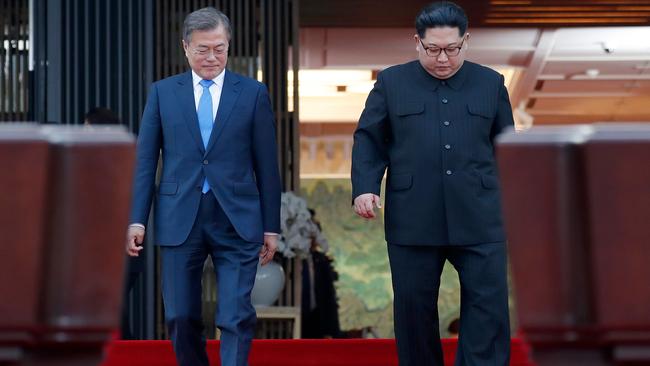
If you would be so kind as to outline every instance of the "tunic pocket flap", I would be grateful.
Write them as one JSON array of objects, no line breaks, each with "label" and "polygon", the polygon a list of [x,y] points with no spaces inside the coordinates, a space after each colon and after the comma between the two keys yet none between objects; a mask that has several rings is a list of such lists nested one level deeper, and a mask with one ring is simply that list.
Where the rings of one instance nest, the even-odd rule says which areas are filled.
[{"label": "tunic pocket flap", "polygon": [[402,116],[417,114],[424,112],[424,103],[420,102],[412,102],[408,103],[405,103],[398,105],[396,112],[397,115]]},{"label": "tunic pocket flap", "polygon": [[468,111],[470,114],[476,115],[487,118],[492,118],[496,115],[495,114],[494,108],[491,108],[491,107],[484,104],[480,104],[476,103],[478,104],[469,104],[467,105]]},{"label": "tunic pocket flap", "polygon": [[498,187],[498,180],[496,176],[482,174],[481,177],[481,182],[483,187],[487,189],[497,189]]},{"label": "tunic pocket flap", "polygon": [[411,188],[412,184],[412,174],[395,174],[390,176],[389,182],[391,190],[405,190]]}]

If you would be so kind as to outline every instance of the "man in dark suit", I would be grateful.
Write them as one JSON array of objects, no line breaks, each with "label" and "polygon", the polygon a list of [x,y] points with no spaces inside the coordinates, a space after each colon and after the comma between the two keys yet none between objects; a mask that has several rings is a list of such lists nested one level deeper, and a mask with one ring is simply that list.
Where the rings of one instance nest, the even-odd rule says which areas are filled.
[{"label": "man in dark suit", "polygon": [[459,342],[456,365],[508,365],[510,344],[506,271],[506,251],[494,150],[494,137],[514,122],[503,76],[490,69],[464,60],[468,46],[467,19],[463,9],[450,2],[438,2],[425,7],[417,17],[415,41],[419,60],[388,68],[379,74],[375,85],[368,98],[354,135],[352,170],[354,209],[363,218],[375,218],[374,207],[380,207],[379,195],[382,178],[387,168],[385,230],[393,282],[395,330],[400,366],[443,365],[438,322],[437,301],[441,272],[446,259],[458,270],[461,286],[461,309]]},{"label": "man in dark suit", "polygon": [[152,85],[143,115],[138,138],[131,221],[127,235],[127,253],[136,257],[140,251],[152,199],[158,159],[162,152],[162,167],[160,183],[155,194],[155,240],[161,247],[162,287],[166,318],[178,362],[182,366],[208,365],[201,315],[201,276],[205,259],[211,255],[216,274],[218,293],[216,324],[221,331],[221,364],[225,366],[246,366],[256,320],[255,311],[250,301],[259,255],[262,265],[271,260],[276,249],[276,234],[280,229],[280,182],[277,159],[274,119],[266,86],[256,81],[225,70],[231,31],[229,19],[215,8],[204,8],[189,14],[184,21],[183,45],[191,70],[159,81]]}]

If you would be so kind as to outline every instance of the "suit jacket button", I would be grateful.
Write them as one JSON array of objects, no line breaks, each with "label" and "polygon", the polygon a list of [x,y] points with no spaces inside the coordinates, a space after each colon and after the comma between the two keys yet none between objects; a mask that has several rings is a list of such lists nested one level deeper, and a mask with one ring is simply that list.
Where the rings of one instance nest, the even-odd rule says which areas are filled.
[{"label": "suit jacket button", "polygon": [[449,126],[450,124],[450,122],[449,121],[445,121],[443,122],[444,126]]},{"label": "suit jacket button", "polygon": [[208,160],[204,160],[203,163],[203,165],[207,165],[208,164]]},{"label": "suit jacket button", "polygon": [[452,175],[452,171],[450,170],[446,170],[446,175]]},{"label": "suit jacket button", "polygon": [[443,104],[447,104],[448,103],[448,99],[444,98],[441,100]]},{"label": "suit jacket button", "polygon": [[444,148],[448,150],[451,149],[451,145],[447,144],[443,146],[445,147]]}]

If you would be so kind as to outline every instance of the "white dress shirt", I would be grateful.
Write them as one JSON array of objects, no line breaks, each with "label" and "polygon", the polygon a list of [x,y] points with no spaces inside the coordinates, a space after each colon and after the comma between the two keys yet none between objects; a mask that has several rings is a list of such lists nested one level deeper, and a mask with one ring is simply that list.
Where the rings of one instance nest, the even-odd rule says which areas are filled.
[{"label": "white dress shirt", "polygon": [[[214,82],[209,88],[212,100],[212,116],[214,122],[218,109],[224,81],[226,70],[224,69],[219,75],[211,80]],[[203,88],[200,84],[200,80],[204,80],[192,70],[192,75],[194,95],[195,105],[196,110],[198,111],[199,102],[201,97],[203,93]]]}]

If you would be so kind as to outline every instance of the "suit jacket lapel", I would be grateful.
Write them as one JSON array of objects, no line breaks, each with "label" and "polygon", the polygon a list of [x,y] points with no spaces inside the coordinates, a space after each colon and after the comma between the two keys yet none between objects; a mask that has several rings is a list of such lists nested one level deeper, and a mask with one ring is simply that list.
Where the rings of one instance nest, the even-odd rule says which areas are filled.
[{"label": "suit jacket lapel", "polygon": [[216,115],[214,127],[211,133],[206,152],[209,152],[219,138],[224,128],[228,121],[233,108],[240,94],[241,88],[239,84],[240,82],[239,77],[232,72],[226,71],[220,100],[218,110]]},{"label": "suit jacket lapel", "polygon": [[206,153],[204,148],[199,125],[194,96],[194,91],[191,72],[186,72],[178,83],[179,84],[176,92],[180,105],[183,116],[184,115],[187,126],[190,132],[202,154]]}]

